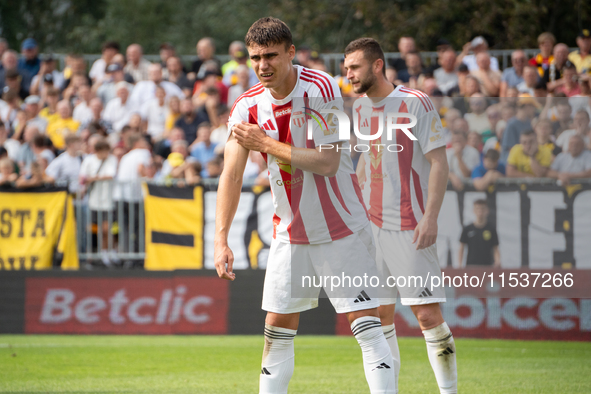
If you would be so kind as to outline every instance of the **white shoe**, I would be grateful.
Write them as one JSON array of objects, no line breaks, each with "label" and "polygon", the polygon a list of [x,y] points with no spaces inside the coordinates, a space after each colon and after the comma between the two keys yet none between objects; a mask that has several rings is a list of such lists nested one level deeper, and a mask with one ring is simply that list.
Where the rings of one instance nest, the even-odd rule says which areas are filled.
[{"label": "white shoe", "polygon": [[114,263],[119,263],[120,261],[117,251],[112,249],[113,250],[109,250],[108,255],[109,259]]},{"label": "white shoe", "polygon": [[109,266],[111,265],[111,261],[108,253],[107,250],[102,250],[101,253],[101,260],[105,266]]}]

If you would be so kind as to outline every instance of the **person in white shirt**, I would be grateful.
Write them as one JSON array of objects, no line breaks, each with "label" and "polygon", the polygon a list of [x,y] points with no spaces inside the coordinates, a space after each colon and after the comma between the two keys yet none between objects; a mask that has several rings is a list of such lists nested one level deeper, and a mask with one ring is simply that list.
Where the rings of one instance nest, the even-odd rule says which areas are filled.
[{"label": "person in white shirt", "polygon": [[147,123],[147,132],[151,137],[153,141],[157,141],[161,140],[165,130],[167,114],[168,114],[168,108],[166,104],[166,92],[162,86],[158,85],[156,88],[155,98],[145,103],[141,112],[143,120]]},{"label": "person in white shirt", "polygon": [[449,91],[458,86],[459,81],[458,76],[455,70],[456,54],[452,49],[448,49],[441,56],[441,67],[435,70],[433,74],[435,79],[436,79],[438,88],[445,94],[443,95],[448,95]]},{"label": "person in white shirt", "polygon": [[93,223],[98,225],[101,230],[102,236],[99,241],[103,263],[110,265],[111,261],[115,256],[114,250],[109,250],[108,238],[109,234],[109,223],[113,221],[113,216],[114,205],[112,192],[113,188],[112,180],[116,174],[118,162],[115,156],[109,154],[110,150],[110,145],[106,140],[101,138],[94,145],[94,149],[95,153],[87,156],[82,162],[79,176],[80,184],[85,186],[88,197],[88,206],[91,212],[91,219]]},{"label": "person in white shirt", "polygon": [[474,131],[478,133],[478,134],[482,134],[486,131],[492,129],[486,112],[487,106],[487,102],[485,97],[480,93],[476,93],[471,96],[469,103],[471,112],[465,114],[464,118],[468,123],[470,131]]},{"label": "person in white shirt", "polygon": [[[463,47],[462,51],[456,60],[456,65],[459,66],[462,62],[467,66],[469,71],[477,70],[480,67],[477,65],[476,56],[480,53],[488,53],[488,42],[481,36],[477,36],[470,42],[466,43]],[[497,58],[492,57],[490,61],[490,69],[494,71],[499,71],[499,66]],[[471,50],[474,54],[468,54]]]},{"label": "person in white shirt", "polygon": [[591,129],[589,125],[590,119],[589,113],[584,109],[579,109],[576,113],[573,119],[573,123],[574,129],[566,130],[559,135],[556,141],[556,145],[560,146],[564,152],[568,151],[569,147],[569,142],[570,138],[574,135],[579,135],[584,139],[585,145],[589,144],[590,139]]},{"label": "person in white shirt", "polygon": [[72,114],[72,118],[82,124],[92,119],[93,115],[91,109],[89,108],[89,104],[92,97],[92,93],[90,87],[87,85],[83,85],[79,87],[77,96],[80,100],[74,109]]},{"label": "person in white shirt", "polygon": [[125,72],[131,75],[136,83],[147,80],[149,73],[149,68],[151,63],[143,58],[143,50],[140,44],[131,44],[126,51],[127,64],[124,69]]},{"label": "person in white shirt", "polygon": [[102,49],[102,56],[97,60],[93,64],[90,70],[89,75],[93,82],[94,83],[100,83],[104,78],[106,74],[106,68],[111,62],[113,57],[119,52],[120,48],[119,44],[114,41],[108,41],[103,44]]},{"label": "person in white shirt", "polygon": [[467,145],[467,138],[465,134],[456,132],[452,136],[452,147],[447,150],[447,156],[449,168],[449,178],[454,188],[461,191],[463,188],[463,182],[470,180],[472,171],[480,162],[480,155],[477,149]]},{"label": "person in white shirt", "polygon": [[132,104],[137,112],[141,112],[143,105],[149,101],[155,98],[157,84],[163,87],[166,92],[166,97],[175,96],[182,100],[185,96],[181,89],[174,83],[167,81],[163,81],[162,74],[162,66],[156,63],[149,66],[149,80],[136,83],[130,97]]},{"label": "person in white shirt", "polygon": [[15,162],[17,160],[18,154],[21,144],[16,140],[12,138],[8,138],[8,132],[3,122],[0,119],[0,147],[4,147],[8,153],[8,157]]},{"label": "person in white shirt", "polygon": [[[105,106],[110,100],[116,97],[116,87],[119,82],[126,82],[122,64],[114,63],[109,65],[106,69],[106,74],[104,78],[102,83],[96,89],[96,94],[102,101]],[[129,87],[130,92],[133,86],[133,85],[129,84],[130,88]]]},{"label": "person in white shirt", "polygon": [[38,128],[41,133],[45,132],[48,122],[46,118],[39,116],[39,104],[41,100],[39,96],[34,95],[30,95],[24,101],[26,106],[25,111],[29,120],[27,120],[27,125],[34,124]]},{"label": "person in white shirt", "polygon": [[569,186],[571,179],[580,178],[587,178],[591,177],[591,151],[585,149],[585,143],[583,139],[580,135],[576,134],[569,139],[568,151],[561,152],[555,159],[552,164],[550,169],[547,174],[548,177],[558,179],[563,186]]},{"label": "person in white shirt", "polygon": [[116,91],[117,97],[116,97],[108,102],[103,113],[103,118],[111,123],[115,132],[120,132],[124,126],[128,124],[132,115],[134,112],[133,107],[128,99],[129,97],[129,90],[131,85],[126,82],[122,81],[116,85]]},{"label": "person in white shirt", "polygon": [[77,192],[79,188],[79,184],[78,180],[82,159],[80,155],[81,145],[81,141],[80,137],[74,134],[69,134],[65,139],[66,151],[53,160],[48,166],[45,172],[47,176],[51,178],[53,182],[64,182],[68,184],[69,192],[73,194]]}]

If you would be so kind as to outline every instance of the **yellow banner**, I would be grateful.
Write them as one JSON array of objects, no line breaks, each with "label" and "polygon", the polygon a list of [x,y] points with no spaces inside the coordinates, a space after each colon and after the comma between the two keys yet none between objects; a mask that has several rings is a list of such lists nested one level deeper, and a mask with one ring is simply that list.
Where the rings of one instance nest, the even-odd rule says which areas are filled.
[{"label": "yellow banner", "polygon": [[146,255],[144,269],[153,270],[201,269],[203,265],[203,187],[185,188],[169,187],[144,184],[144,190]]},{"label": "yellow banner", "polygon": [[69,197],[67,191],[44,191],[19,192],[0,191],[0,269],[8,270],[25,269],[47,269],[55,265],[70,269],[77,269],[79,265],[76,242],[76,227],[71,197]]}]

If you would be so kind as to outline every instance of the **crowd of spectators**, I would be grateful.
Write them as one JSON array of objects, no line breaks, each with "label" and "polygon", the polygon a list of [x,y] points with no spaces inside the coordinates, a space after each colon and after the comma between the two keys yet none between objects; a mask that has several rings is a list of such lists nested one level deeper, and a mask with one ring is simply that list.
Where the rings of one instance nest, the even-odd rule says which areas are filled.
[{"label": "crowd of spectators", "polygon": [[[233,41],[227,50],[231,60],[223,64],[217,58],[213,38],[201,38],[196,45],[197,61],[185,62],[177,55],[173,45],[165,43],[160,46],[160,62],[150,62],[144,58],[142,45],[134,44],[122,49],[117,42],[104,42],[101,58],[88,65],[82,56],[71,54],[66,57],[64,69],[59,70],[51,54],[40,58],[38,44],[31,37],[22,41],[19,54],[0,39],[0,182],[26,188],[57,181],[67,182],[72,193],[88,189],[89,185],[103,177],[125,181],[141,179],[188,184],[200,183],[201,179],[218,177],[223,167],[223,149],[227,133],[226,124],[233,102],[257,82],[244,42]],[[391,82],[421,90],[431,97],[442,118],[448,143],[450,182],[459,189],[469,182],[482,191],[502,177],[551,177],[566,185],[574,178],[591,177],[590,128],[591,100],[591,33],[583,29],[576,39],[577,50],[570,52],[567,44],[557,42],[550,32],[538,36],[540,52],[529,60],[521,49],[511,54],[511,67],[501,71],[498,59],[490,55],[487,40],[479,35],[456,51],[446,39],[437,42],[438,59],[434,64],[424,64],[412,37],[401,37],[398,44],[400,56],[387,64],[386,74]],[[245,176],[256,184],[266,184],[266,165],[260,154],[251,154]],[[321,56],[303,45],[297,52],[295,62],[310,68],[328,70]],[[335,76],[344,97],[355,97],[341,62],[340,75]]]}]

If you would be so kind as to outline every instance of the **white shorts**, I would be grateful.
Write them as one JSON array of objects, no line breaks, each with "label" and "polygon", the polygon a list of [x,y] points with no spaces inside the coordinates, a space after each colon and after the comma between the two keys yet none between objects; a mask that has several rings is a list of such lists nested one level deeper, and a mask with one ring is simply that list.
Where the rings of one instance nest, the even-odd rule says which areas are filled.
[{"label": "white shorts", "polygon": [[376,260],[381,282],[389,284],[380,288],[380,305],[390,305],[396,303],[397,293],[400,293],[402,305],[418,305],[446,302],[445,290],[442,286],[431,288],[430,277],[441,276],[441,270],[438,261],[436,244],[424,249],[416,250],[416,244],[412,243],[414,231],[394,231],[382,229],[372,223],[372,228],[376,245]]},{"label": "white shorts", "polygon": [[369,224],[361,230],[344,238],[327,243],[308,245],[295,245],[280,242],[274,239],[271,243],[264,284],[262,307],[265,311],[283,314],[302,312],[317,307],[321,287],[325,291],[337,313],[342,313],[375,308],[379,306],[377,290],[369,285],[371,276],[379,280],[375,257],[375,246],[371,232],[371,228]]}]

